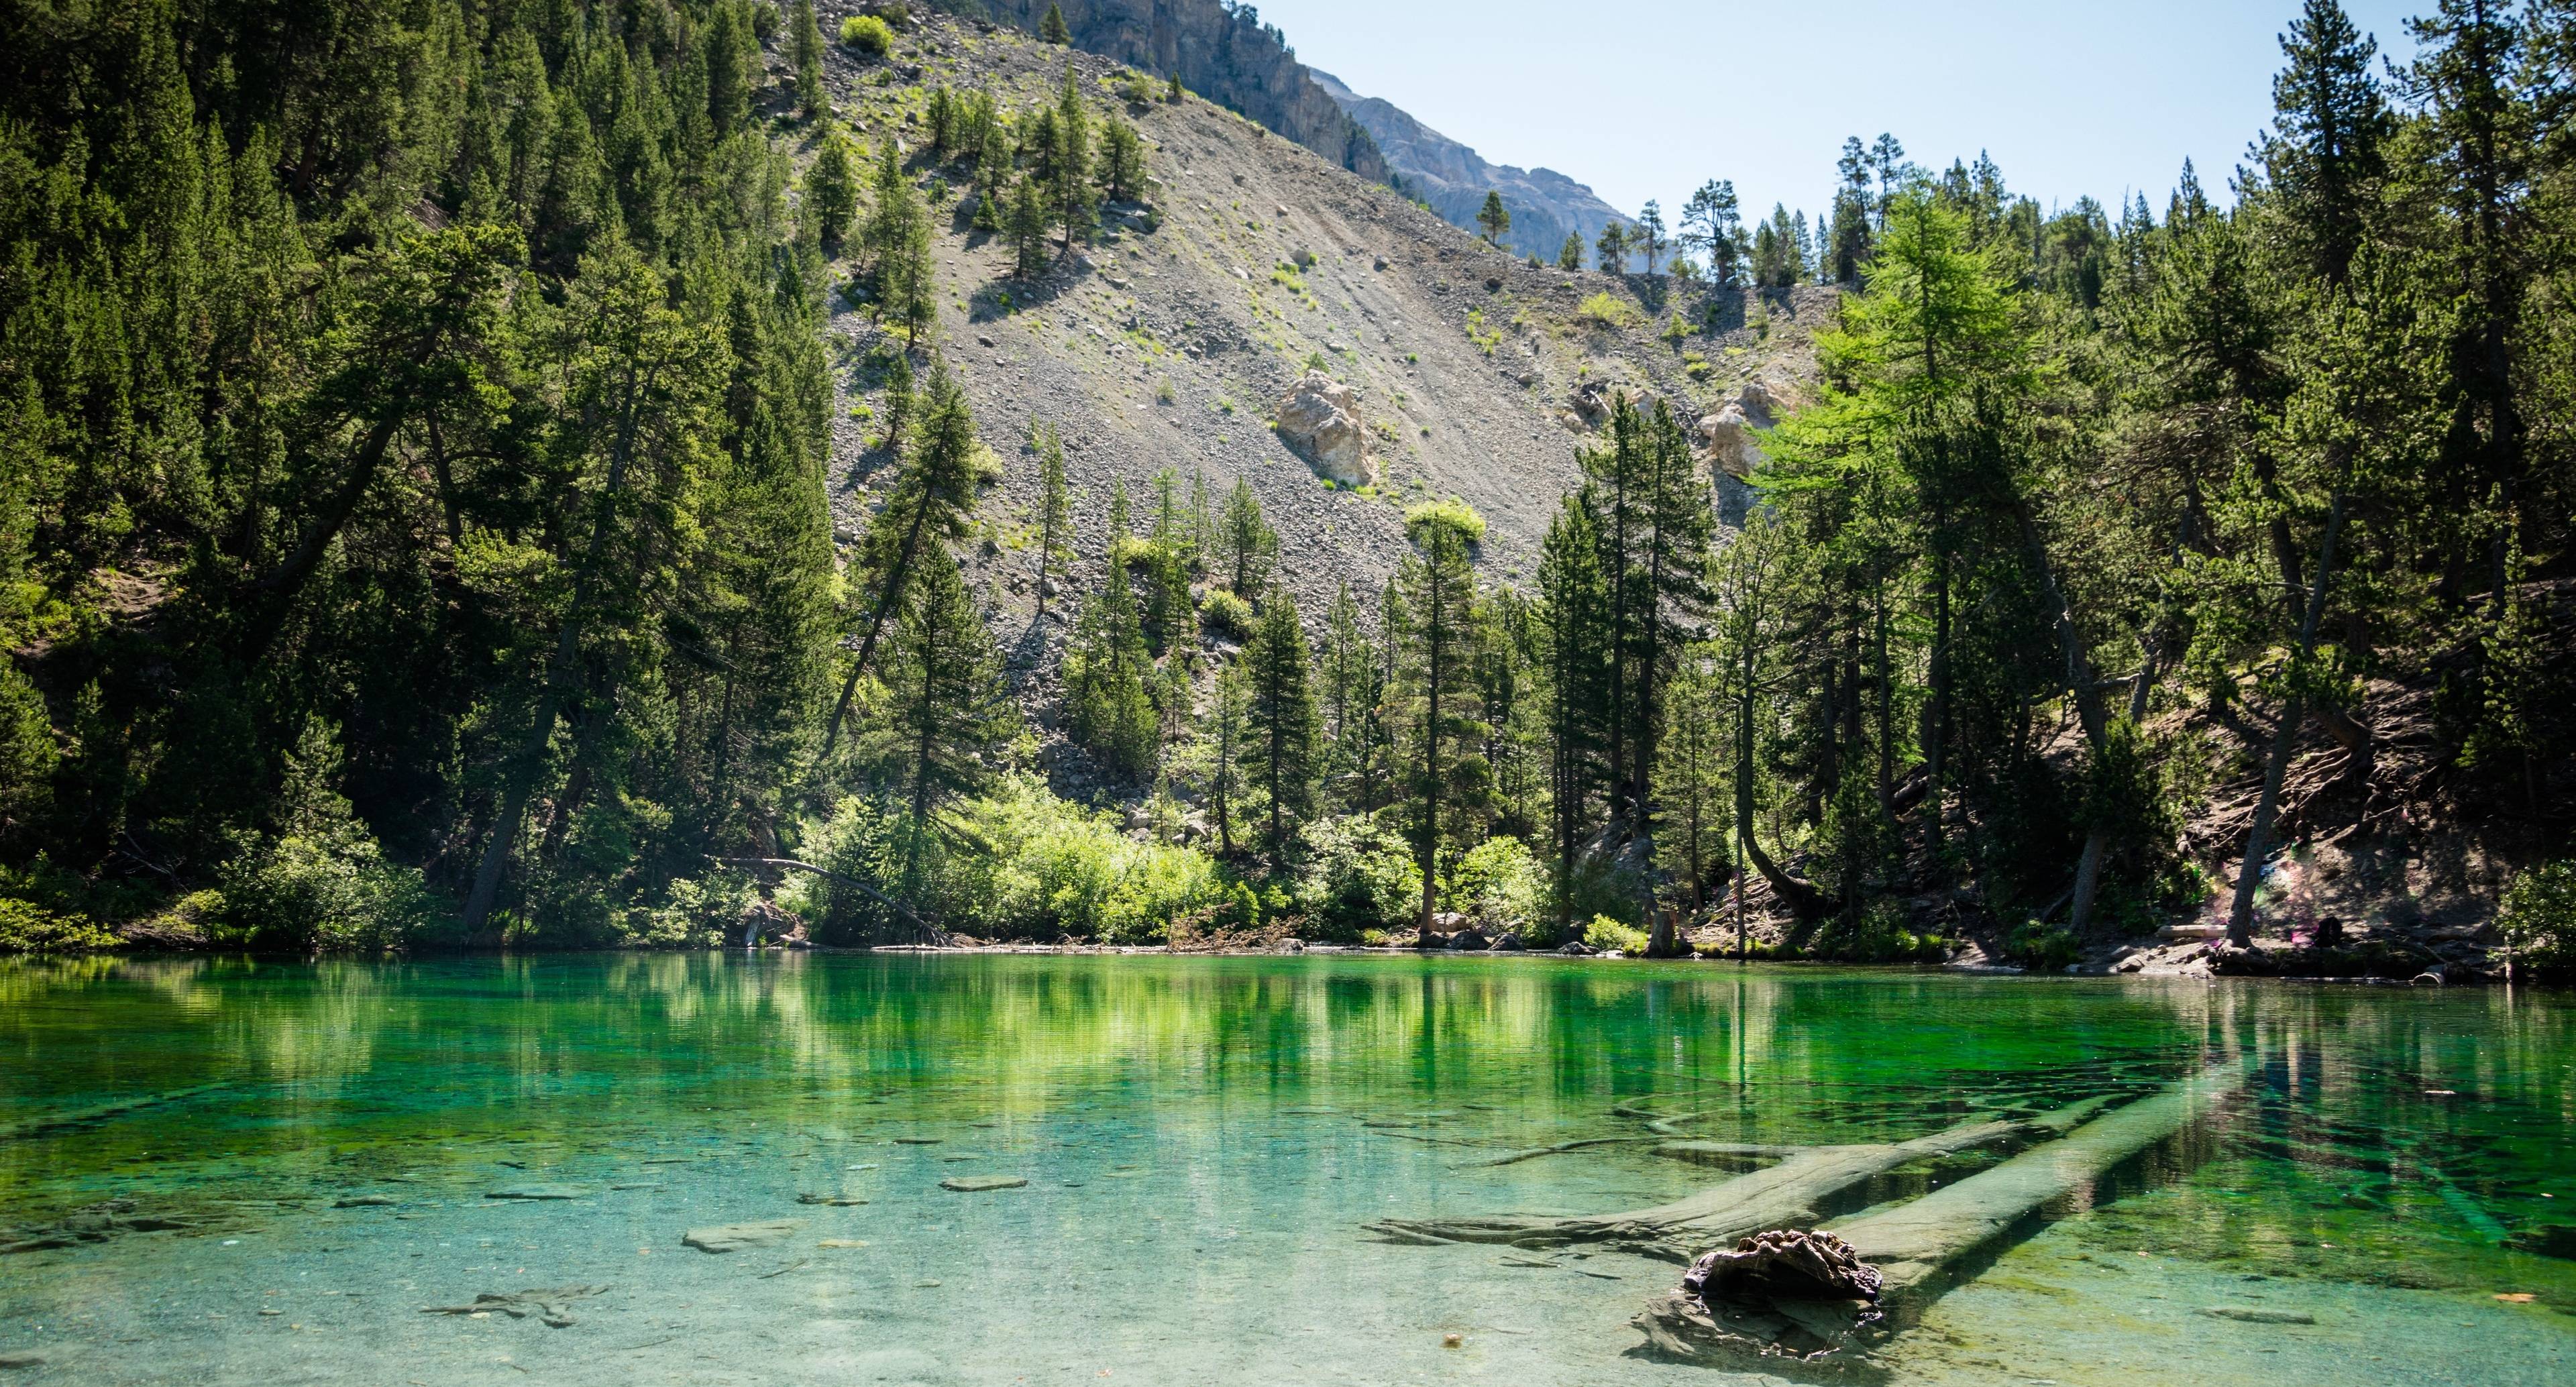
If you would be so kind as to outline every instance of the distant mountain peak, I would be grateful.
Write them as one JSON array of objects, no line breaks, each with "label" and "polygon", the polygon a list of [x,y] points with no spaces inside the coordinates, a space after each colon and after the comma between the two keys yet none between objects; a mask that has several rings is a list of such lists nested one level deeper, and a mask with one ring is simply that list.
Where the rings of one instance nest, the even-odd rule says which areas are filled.
[{"label": "distant mountain peak", "polygon": [[1527,170],[1488,162],[1474,149],[1431,128],[1385,99],[1361,96],[1332,74],[1308,67],[1312,80],[1371,135],[1404,190],[1433,207],[1445,220],[1472,230],[1488,191],[1499,192],[1514,221],[1503,242],[1521,253],[1552,261],[1570,230],[1590,246],[1609,222],[1634,220],[1596,195],[1588,185],[1557,171],[1542,167]]}]

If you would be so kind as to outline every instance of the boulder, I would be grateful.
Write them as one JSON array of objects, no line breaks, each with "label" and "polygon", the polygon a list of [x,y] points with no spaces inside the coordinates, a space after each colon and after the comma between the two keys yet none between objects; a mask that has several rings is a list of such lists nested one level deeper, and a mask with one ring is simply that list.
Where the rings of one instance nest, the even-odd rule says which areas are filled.
[{"label": "boulder", "polygon": [[1485,951],[1494,947],[1492,940],[1481,929],[1471,926],[1449,936],[1446,947],[1454,951]]},{"label": "boulder", "polygon": [[1310,370],[1280,399],[1276,410],[1279,437],[1320,475],[1347,486],[1375,485],[1380,477],[1375,463],[1368,455],[1366,435],[1355,392],[1321,371]]},{"label": "boulder", "polygon": [[1694,428],[1694,438],[1702,461],[1714,470],[1740,479],[1749,477],[1765,458],[1754,438],[1754,431],[1772,427],[1785,404],[1781,396],[1763,381],[1746,382],[1735,398],[1724,403],[1715,411],[1700,418]]}]

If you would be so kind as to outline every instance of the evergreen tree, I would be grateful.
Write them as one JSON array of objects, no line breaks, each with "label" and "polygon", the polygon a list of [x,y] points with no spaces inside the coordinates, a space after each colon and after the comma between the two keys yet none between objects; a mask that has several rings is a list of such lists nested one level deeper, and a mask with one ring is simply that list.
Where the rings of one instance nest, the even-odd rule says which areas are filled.
[{"label": "evergreen tree", "polygon": [[1102,198],[1111,202],[1131,202],[1139,200],[1145,188],[1146,174],[1143,144],[1135,128],[1113,112],[1104,122],[1101,137],[1099,181]]},{"label": "evergreen tree", "polygon": [[1489,770],[1476,748],[1483,736],[1472,659],[1478,595],[1470,551],[1471,533],[1450,506],[1418,506],[1406,521],[1416,551],[1404,560],[1397,580],[1403,599],[1396,627],[1397,675],[1407,739],[1407,805],[1422,884],[1417,943],[1430,948],[1443,849],[1450,840],[1466,838],[1490,801]]},{"label": "evergreen tree", "polygon": [[1611,662],[1609,632],[1610,582],[1602,567],[1603,543],[1590,489],[1564,497],[1542,547],[1538,585],[1548,692],[1549,791],[1559,932],[1570,932],[1576,853],[1596,821],[1595,800],[1606,797],[1610,766],[1606,736]]},{"label": "evergreen tree", "polygon": [[1626,274],[1629,252],[1629,238],[1626,230],[1619,222],[1613,221],[1605,225],[1596,242],[1596,262],[1602,273],[1615,276]]},{"label": "evergreen tree", "polygon": [[1064,658],[1064,685],[1070,735],[1107,770],[1130,779],[1141,779],[1158,761],[1159,722],[1148,682],[1153,677],[1153,660],[1146,643],[1141,614],[1124,567],[1124,552],[1134,541],[1127,528],[1125,494],[1122,487],[1113,506],[1108,542],[1108,561],[1102,584],[1087,599]]},{"label": "evergreen tree", "polygon": [[900,847],[905,895],[921,898],[925,860],[932,846],[935,811],[950,799],[976,791],[990,778],[996,753],[1017,723],[992,640],[956,563],[945,551],[929,555],[909,589],[867,734],[856,747],[862,762],[873,767],[881,785],[899,797],[905,818]]},{"label": "evergreen tree", "polygon": [[1044,42],[1057,45],[1069,45],[1071,41],[1070,31],[1059,4],[1051,0],[1040,26],[1040,36]]},{"label": "evergreen tree", "polygon": [[1500,240],[1511,229],[1512,217],[1497,190],[1489,190],[1476,217],[1482,235],[1489,245],[1499,246]]},{"label": "evergreen tree", "polygon": [[941,358],[934,356],[920,406],[921,424],[909,458],[886,503],[873,518],[861,547],[861,585],[867,612],[859,645],[826,728],[824,755],[827,761],[889,619],[902,611],[908,584],[934,546],[963,537],[975,495],[975,425],[962,390]]},{"label": "evergreen tree", "polygon": [[1064,471],[1064,461],[1061,434],[1053,423],[1037,423],[1032,426],[1032,443],[1040,458],[1041,469],[1037,543],[1038,555],[1036,622],[1043,626],[1047,600],[1058,579],[1068,574],[1073,558],[1074,529]]},{"label": "evergreen tree", "polygon": [[1320,671],[1323,687],[1322,714],[1328,739],[1325,776],[1346,808],[1357,804],[1356,782],[1367,760],[1365,748],[1369,712],[1379,700],[1376,655],[1360,623],[1359,610],[1346,581],[1340,584],[1326,616]]},{"label": "evergreen tree", "polygon": [[2284,234],[2304,247],[2309,272],[2329,286],[2341,286],[2367,231],[2366,220],[2385,171],[2384,147],[2394,128],[2372,69],[2377,45],[2357,31],[2337,0],[2307,0],[2280,43],[2289,63],[2274,79],[2275,121],[2260,148],[2272,192],[2282,203]]},{"label": "evergreen tree", "polygon": [[1697,249],[1707,257],[1711,282],[1720,289],[1734,288],[1744,249],[1739,203],[1731,181],[1710,179],[1691,195],[1683,210],[1681,246],[1685,249]]},{"label": "evergreen tree", "polygon": [[858,196],[856,168],[846,138],[834,123],[827,122],[822,139],[822,147],[806,180],[806,207],[810,210],[821,244],[827,252],[837,250],[855,215]]},{"label": "evergreen tree", "polygon": [[1659,259],[1666,246],[1666,226],[1658,202],[1650,199],[1641,210],[1639,218],[1632,232],[1632,245],[1645,257],[1646,273],[1650,278],[1656,275]]},{"label": "evergreen tree", "polygon": [[944,84],[936,84],[931,91],[926,111],[930,145],[936,160],[943,164],[952,160],[962,148],[963,113],[951,90]]},{"label": "evergreen tree", "polygon": [[1221,553],[1230,589],[1248,601],[1267,590],[1278,547],[1277,537],[1262,515],[1261,507],[1247,480],[1238,479],[1228,497],[1220,530]]},{"label": "evergreen tree", "polygon": [[1026,279],[1043,272],[1048,263],[1050,225],[1038,178],[1033,172],[1018,181],[1012,193],[1004,230],[1014,252],[1014,270],[1018,277]]},{"label": "evergreen tree", "polygon": [[1310,681],[1312,659],[1294,601],[1285,588],[1273,587],[1264,600],[1259,625],[1234,665],[1242,666],[1249,689],[1250,775],[1267,808],[1266,842],[1273,872],[1282,871],[1293,828],[1313,811],[1313,789],[1320,772],[1318,711]]},{"label": "evergreen tree", "polygon": [[829,94],[825,84],[823,64],[824,41],[815,16],[812,0],[796,0],[793,22],[794,29],[792,57],[796,73],[796,87],[800,112],[810,119],[830,114]]},{"label": "evergreen tree", "polygon": [[[1231,859],[1238,853],[1233,828],[1255,776],[1247,763],[1257,742],[1252,720],[1252,692],[1241,658],[1224,661],[1215,674],[1210,705],[1199,732],[1200,745],[1193,750],[1201,789],[1216,824],[1220,856]],[[1186,698],[1186,684],[1175,688],[1175,704]]]},{"label": "evergreen tree", "polygon": [[1583,243],[1579,232],[1570,231],[1560,249],[1556,267],[1563,271],[1574,272],[1582,269]]},{"label": "evergreen tree", "polygon": [[1063,253],[1069,256],[1077,243],[1088,240],[1096,224],[1091,175],[1093,153],[1089,121],[1074,70],[1069,63],[1064,73],[1057,103],[1052,110],[1054,139],[1045,161],[1050,173],[1052,212],[1063,233]]}]

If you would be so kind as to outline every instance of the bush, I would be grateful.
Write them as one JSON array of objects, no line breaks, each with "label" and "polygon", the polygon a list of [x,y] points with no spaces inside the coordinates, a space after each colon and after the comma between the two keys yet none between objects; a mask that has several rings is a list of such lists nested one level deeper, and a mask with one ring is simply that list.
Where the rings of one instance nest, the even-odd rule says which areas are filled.
[{"label": "bush", "polygon": [[719,949],[734,940],[755,894],[749,877],[736,869],[721,869],[698,879],[680,879],[669,884],[664,905],[632,909],[624,916],[620,942],[624,947],[670,949]]},{"label": "bush", "polygon": [[1226,636],[1238,641],[1248,640],[1254,628],[1256,619],[1249,603],[1229,590],[1217,589],[1209,592],[1200,604],[1200,615],[1205,628],[1212,633]]},{"label": "bush", "polygon": [[1394,833],[1369,816],[1353,815],[1315,820],[1300,828],[1307,863],[1298,883],[1298,903],[1315,922],[1318,938],[1357,941],[1369,930],[1405,928],[1413,921],[1420,905],[1421,877],[1410,848]]},{"label": "bush", "polygon": [[1493,927],[1525,932],[1541,928],[1547,917],[1550,898],[1547,872],[1518,837],[1499,836],[1487,840],[1460,858],[1449,872],[1441,893],[1449,909],[1471,915]]},{"label": "bush", "polygon": [[891,27],[881,18],[871,15],[847,17],[840,27],[840,42],[869,55],[882,57],[890,51],[893,35]]},{"label": "bush", "polygon": [[2077,941],[2066,926],[2031,920],[2015,928],[2008,937],[2006,947],[2008,956],[2025,967],[2042,971],[2059,971],[2076,960],[2080,951]]},{"label": "bush", "polygon": [[121,942],[115,934],[81,915],[56,913],[28,901],[0,897],[0,953],[70,953],[99,951],[116,947]]},{"label": "bush", "polygon": [[1596,915],[1584,929],[1584,940],[1590,947],[1604,952],[1616,950],[1632,957],[1643,956],[1650,944],[1649,936],[1642,930],[1627,925],[1608,915]]},{"label": "bush", "polygon": [[277,800],[275,834],[238,836],[233,857],[217,870],[223,905],[216,918],[219,939],[258,951],[308,952],[401,947],[437,922],[441,912],[417,869],[384,862],[378,844],[336,788],[341,761],[336,728],[311,718],[285,761],[286,775]]},{"label": "bush", "polygon": [[1637,327],[1643,324],[1644,316],[1634,305],[1604,292],[1596,292],[1584,300],[1578,308],[1576,316],[1578,321],[1588,322],[1603,328],[1620,329]]},{"label": "bush", "polygon": [[2562,861],[2522,872],[2505,892],[2497,923],[2518,965],[2549,973],[2576,971],[2576,862]]},{"label": "bush", "polygon": [[1474,509],[1462,501],[1453,500],[1419,503],[1405,512],[1405,526],[1409,534],[1418,526],[1435,522],[1447,524],[1457,529],[1469,544],[1481,542],[1486,532],[1486,523]]},{"label": "bush", "polygon": [[[927,920],[981,936],[1049,940],[1068,937],[1117,944],[1162,943],[1172,919],[1197,912],[1224,916],[1240,902],[1207,853],[1128,838],[1113,813],[1089,811],[1056,796],[1034,777],[1014,776],[988,797],[960,805],[947,817],[964,847],[950,850],[942,833],[924,846],[918,898],[907,902]],[[900,808],[854,798],[843,803],[806,849],[818,863],[893,892],[901,876],[907,826]],[[824,942],[856,942],[901,935],[910,927],[875,901],[824,880],[808,878],[781,899],[807,916]]]}]

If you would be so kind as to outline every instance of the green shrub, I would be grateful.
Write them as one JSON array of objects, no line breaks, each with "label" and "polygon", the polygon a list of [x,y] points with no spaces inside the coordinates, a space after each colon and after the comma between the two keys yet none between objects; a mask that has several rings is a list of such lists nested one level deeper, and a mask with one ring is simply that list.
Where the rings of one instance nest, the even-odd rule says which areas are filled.
[{"label": "green shrub", "polygon": [[1403,929],[1414,919],[1420,905],[1421,877],[1410,848],[1398,835],[1367,815],[1352,815],[1313,820],[1298,832],[1307,859],[1298,884],[1298,904],[1314,920],[1318,938],[1358,940],[1370,929]]},{"label": "green shrub", "polygon": [[377,843],[336,788],[341,762],[336,730],[319,719],[309,719],[285,763],[285,776],[276,805],[274,834],[238,836],[233,857],[217,870],[223,906],[216,918],[219,940],[255,950],[302,953],[397,948],[434,926],[442,912],[417,869],[385,862]]},{"label": "green shrub", "polygon": [[1615,950],[1632,957],[1643,955],[1651,942],[1647,933],[1607,915],[1596,915],[1585,928],[1584,941],[1591,947],[1605,952]]},{"label": "green shrub", "polygon": [[736,938],[755,893],[746,873],[722,868],[701,878],[672,881],[661,906],[632,909],[625,915],[620,943],[627,947],[669,949],[721,948]]},{"label": "green shrub", "polygon": [[1229,590],[1215,589],[1209,592],[1200,604],[1200,615],[1205,628],[1212,633],[1227,636],[1238,641],[1248,640],[1257,621],[1249,603]]},{"label": "green shrub", "polygon": [[2576,970],[2576,862],[2562,861],[2521,872],[2505,893],[2497,922],[2519,966],[2552,973]]},{"label": "green shrub", "polygon": [[1468,914],[1492,926],[1518,931],[1538,929],[1547,919],[1550,902],[1548,873],[1519,838],[1497,835],[1460,857],[1448,874],[1441,893],[1449,909]]},{"label": "green shrub", "polygon": [[1606,292],[1597,292],[1584,299],[1577,311],[1577,319],[1603,328],[1620,329],[1640,326],[1645,321],[1642,313],[1633,305]]},{"label": "green shrub", "polygon": [[2076,960],[2080,952],[2079,944],[2066,926],[2033,920],[2016,927],[2008,937],[2006,944],[2007,955],[2014,961],[2028,968],[2041,971],[2059,971]]},{"label": "green shrub", "polygon": [[117,947],[120,942],[115,934],[83,916],[55,913],[31,902],[12,898],[0,898],[0,953],[72,953],[100,951]]},{"label": "green shrub", "polygon": [[1486,534],[1486,522],[1471,506],[1454,498],[1447,501],[1424,502],[1409,508],[1405,514],[1405,525],[1409,534],[1417,526],[1436,522],[1449,524],[1459,530],[1470,544],[1480,542]]},{"label": "green shrub", "polygon": [[889,52],[893,41],[893,30],[881,17],[871,16],[854,16],[844,19],[840,29],[841,43],[873,56],[883,56]]},{"label": "green shrub", "polygon": [[[1037,778],[1014,775],[990,795],[955,807],[924,845],[915,891],[907,903],[931,922],[984,937],[1048,940],[1074,938],[1116,944],[1162,943],[1172,919],[1198,912],[1221,917],[1240,902],[1207,854],[1188,848],[1130,839],[1112,813],[1090,811],[1057,797]],[[908,849],[908,821],[899,807],[855,798],[844,801],[805,849],[813,861],[898,894]],[[812,920],[816,937],[824,942],[858,942],[902,936],[910,927],[879,903],[823,879],[806,879],[780,899]]]}]

